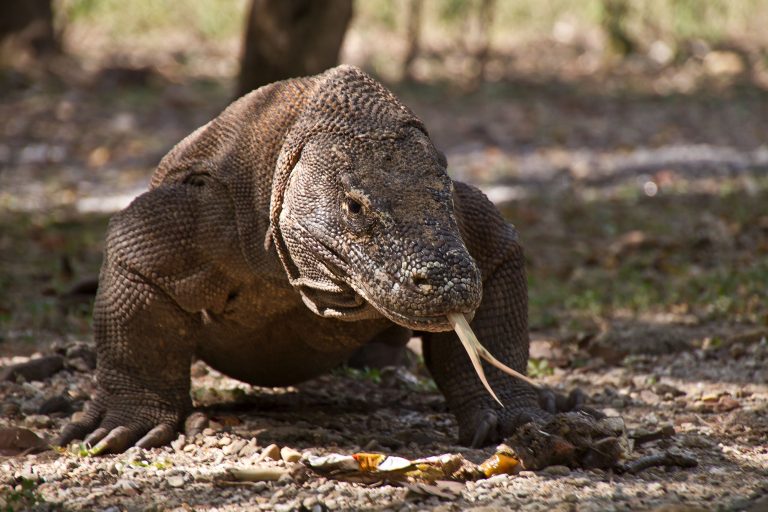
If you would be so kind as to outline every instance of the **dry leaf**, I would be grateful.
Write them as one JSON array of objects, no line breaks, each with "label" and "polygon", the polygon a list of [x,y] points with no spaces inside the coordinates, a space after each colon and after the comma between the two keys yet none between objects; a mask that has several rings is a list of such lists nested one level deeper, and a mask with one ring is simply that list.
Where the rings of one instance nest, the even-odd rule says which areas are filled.
[{"label": "dry leaf", "polygon": [[28,429],[17,427],[9,427],[5,428],[0,428],[0,455],[8,456],[23,455],[31,453],[36,453],[48,449],[48,443],[33,432]]}]

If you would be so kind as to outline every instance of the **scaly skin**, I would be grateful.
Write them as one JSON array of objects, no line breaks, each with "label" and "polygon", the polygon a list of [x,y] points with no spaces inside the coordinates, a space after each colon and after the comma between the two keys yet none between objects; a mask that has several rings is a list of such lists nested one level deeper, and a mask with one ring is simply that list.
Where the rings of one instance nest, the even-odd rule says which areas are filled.
[{"label": "scaly skin", "polygon": [[98,390],[82,421],[66,426],[58,443],[84,437],[100,451],[117,453],[132,445],[148,447],[169,443],[191,410],[188,369],[194,354],[224,373],[255,385],[291,385],[331,369],[394,323],[424,336],[428,366],[459,422],[461,441],[481,445],[499,440],[527,421],[551,418],[539,405],[532,388],[487,366],[488,379],[507,407],[498,407],[482,387],[444,315],[453,311],[473,316],[472,327],[489,350],[510,367],[525,373],[528,354],[527,299],[522,252],[515,231],[477,189],[449,180],[444,158],[433,146],[422,123],[386,89],[356,68],[341,66],[318,76],[281,82],[261,88],[235,102],[217,118],[182,141],[160,163],[149,190],[111,220],[94,314]]}]

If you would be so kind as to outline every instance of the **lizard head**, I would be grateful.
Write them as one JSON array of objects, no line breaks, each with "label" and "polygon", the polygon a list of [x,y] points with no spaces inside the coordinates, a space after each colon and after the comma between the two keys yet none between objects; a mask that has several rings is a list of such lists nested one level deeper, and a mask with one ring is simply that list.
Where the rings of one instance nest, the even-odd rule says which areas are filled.
[{"label": "lizard head", "polygon": [[481,300],[480,272],[461,238],[453,207],[453,184],[445,169],[445,160],[422,130],[415,126],[405,126],[399,130],[383,135],[352,136],[335,133],[319,133],[305,141],[286,186],[279,218],[283,261],[292,283],[310,309],[321,316],[350,320],[385,316],[396,323],[415,330],[440,331],[452,329],[445,316],[449,313],[461,313],[471,317]]}]

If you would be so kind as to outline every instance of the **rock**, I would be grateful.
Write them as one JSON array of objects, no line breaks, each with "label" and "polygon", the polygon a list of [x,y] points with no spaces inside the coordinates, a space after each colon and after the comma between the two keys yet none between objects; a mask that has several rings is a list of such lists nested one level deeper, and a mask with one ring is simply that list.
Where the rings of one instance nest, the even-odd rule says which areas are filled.
[{"label": "rock", "polygon": [[553,476],[565,476],[569,475],[571,471],[569,467],[564,465],[553,465],[545,468],[538,473]]},{"label": "rock", "polygon": [[52,426],[53,422],[51,418],[47,415],[35,414],[25,416],[24,421],[24,425],[35,428],[48,428]]},{"label": "rock", "polygon": [[176,451],[180,451],[186,447],[186,437],[184,434],[180,434],[176,439],[171,442],[171,447]]},{"label": "rock", "polygon": [[175,488],[179,488],[183,486],[185,482],[184,475],[182,474],[177,474],[167,477],[166,481],[168,485]]},{"label": "rock", "polygon": [[120,492],[125,495],[130,496],[134,496],[140,493],[139,487],[137,483],[131,480],[125,479],[120,479],[115,482],[115,485]]},{"label": "rock", "polygon": [[735,399],[728,395],[724,395],[719,398],[718,402],[714,405],[714,411],[719,413],[726,412],[733,410],[741,406],[738,400]]},{"label": "rock", "polygon": [[246,441],[241,439],[237,439],[229,444],[222,448],[222,452],[227,455],[238,453],[247,445]]},{"label": "rock", "polygon": [[285,462],[289,463],[293,463],[298,462],[301,458],[301,453],[289,447],[283,447],[280,451],[280,456]]},{"label": "rock", "polygon": [[20,378],[26,381],[41,381],[46,379],[64,368],[64,358],[59,355],[52,355],[32,359],[26,362],[5,367],[0,370],[0,381],[15,381]]},{"label": "rock", "polygon": [[21,411],[20,407],[17,403],[13,402],[4,402],[0,404],[0,417],[9,418],[13,418],[18,417]]},{"label": "rock", "polygon": [[242,447],[238,453],[238,456],[243,458],[250,457],[258,452],[258,443],[255,439],[251,439]]},{"label": "rock", "polygon": [[281,459],[281,452],[279,447],[275,444],[271,444],[264,449],[261,454],[256,461],[272,460],[276,461]]},{"label": "rock", "polygon": [[687,393],[671,385],[661,382],[653,386],[653,391],[657,394],[663,397],[669,396],[674,398],[676,397],[683,396]]},{"label": "rock", "polygon": [[64,395],[56,395],[45,400],[38,409],[39,414],[49,415],[53,413],[61,413],[68,414],[72,412],[72,404],[69,398]]},{"label": "rock", "polygon": [[67,360],[67,366],[73,366],[74,361],[77,361],[78,369],[81,367],[86,371],[95,369],[96,365],[96,353],[94,347],[84,343],[76,343],[76,344],[66,349],[65,356]]}]

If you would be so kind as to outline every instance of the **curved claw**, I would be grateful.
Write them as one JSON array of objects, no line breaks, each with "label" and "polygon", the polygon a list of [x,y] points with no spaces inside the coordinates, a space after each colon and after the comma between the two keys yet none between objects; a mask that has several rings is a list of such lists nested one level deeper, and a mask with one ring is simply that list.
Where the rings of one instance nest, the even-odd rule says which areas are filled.
[{"label": "curved claw", "polygon": [[497,436],[498,418],[497,414],[492,411],[486,411],[479,421],[474,433],[472,441],[470,445],[473,448],[479,448],[487,444]]},{"label": "curved claw", "polygon": [[102,427],[100,427],[91,432],[88,436],[84,438],[83,443],[87,446],[92,447],[96,445],[105,437],[110,433],[110,429]]}]

